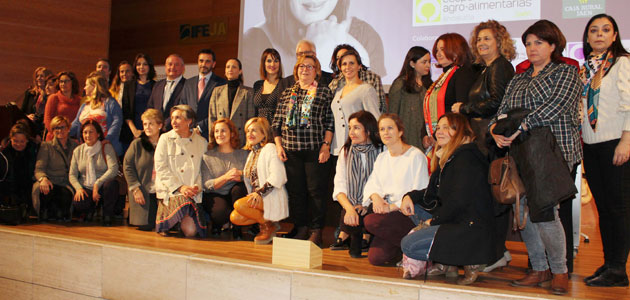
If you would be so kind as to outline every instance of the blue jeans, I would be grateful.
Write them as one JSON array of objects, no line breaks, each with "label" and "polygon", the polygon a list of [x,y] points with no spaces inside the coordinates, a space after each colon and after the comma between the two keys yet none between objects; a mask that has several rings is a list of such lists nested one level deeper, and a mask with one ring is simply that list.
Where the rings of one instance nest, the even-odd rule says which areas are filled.
[{"label": "blue jeans", "polygon": [[[554,220],[547,222],[532,223],[528,214],[526,226],[521,232],[521,237],[525,243],[532,266],[535,271],[544,271],[550,268],[552,273],[557,274],[567,273],[568,269],[566,263],[566,243],[564,230],[559,218],[558,209],[558,205],[554,209]],[[520,202],[521,220],[528,200],[524,198]]]},{"label": "blue jeans", "polygon": [[411,219],[415,225],[421,224],[420,223],[432,218],[432,214],[423,209],[420,205],[415,204],[414,207],[414,215],[410,216]]},{"label": "blue jeans", "polygon": [[430,250],[434,240],[435,235],[440,225],[436,225],[423,229],[419,230],[410,234],[403,238],[401,244],[401,248],[404,254],[409,257],[415,259],[420,260],[427,261],[429,256]]}]

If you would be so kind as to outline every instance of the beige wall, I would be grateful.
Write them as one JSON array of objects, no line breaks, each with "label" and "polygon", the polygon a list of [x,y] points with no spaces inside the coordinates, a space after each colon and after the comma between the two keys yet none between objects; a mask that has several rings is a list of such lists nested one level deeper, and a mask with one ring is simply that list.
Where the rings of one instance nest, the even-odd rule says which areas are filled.
[{"label": "beige wall", "polygon": [[20,106],[25,89],[32,84],[32,73],[37,66],[46,66],[56,73],[65,70],[74,71],[81,83],[89,72],[93,71],[95,67],[95,62],[98,57],[107,57],[109,48],[111,0],[30,0],[26,1],[12,0],[0,0],[0,59],[3,65],[0,75],[0,106],[14,100]]}]

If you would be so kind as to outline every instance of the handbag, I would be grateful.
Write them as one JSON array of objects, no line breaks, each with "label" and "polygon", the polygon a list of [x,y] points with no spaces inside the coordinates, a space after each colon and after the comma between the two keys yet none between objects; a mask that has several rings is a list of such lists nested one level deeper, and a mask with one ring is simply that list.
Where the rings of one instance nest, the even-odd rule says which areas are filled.
[{"label": "handbag", "polygon": [[520,199],[525,196],[526,191],[523,183],[518,173],[514,159],[508,153],[505,157],[499,158],[491,162],[488,177],[488,181],[491,187],[491,191],[494,198],[498,203],[508,205],[515,204],[514,225],[513,229],[524,229],[528,213],[528,209],[526,206],[525,210],[523,220],[520,220]]}]

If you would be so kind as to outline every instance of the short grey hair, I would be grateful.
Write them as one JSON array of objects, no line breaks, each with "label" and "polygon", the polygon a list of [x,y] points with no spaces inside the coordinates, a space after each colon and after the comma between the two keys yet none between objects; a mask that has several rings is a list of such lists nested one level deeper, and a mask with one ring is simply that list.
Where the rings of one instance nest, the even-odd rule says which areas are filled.
[{"label": "short grey hair", "polygon": [[311,41],[309,40],[303,39],[299,41],[298,41],[296,45],[296,54],[298,49],[301,44],[307,44],[312,48],[313,52],[317,53],[316,52],[316,48],[315,44]]},{"label": "short grey hair", "polygon": [[192,123],[196,123],[195,122],[196,115],[195,112],[189,105],[181,104],[172,107],[169,115],[170,115],[174,114],[172,113],[178,110],[184,112],[184,115],[187,119],[192,120]]}]

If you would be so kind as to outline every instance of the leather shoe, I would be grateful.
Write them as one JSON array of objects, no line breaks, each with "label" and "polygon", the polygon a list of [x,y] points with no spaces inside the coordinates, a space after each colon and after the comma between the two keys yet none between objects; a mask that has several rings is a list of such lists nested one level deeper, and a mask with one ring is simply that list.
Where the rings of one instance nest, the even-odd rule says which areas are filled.
[{"label": "leather shoe", "polygon": [[520,279],[511,282],[511,286],[519,287],[520,286],[544,286],[548,285],[552,278],[551,272],[549,269],[542,271],[529,270],[531,271],[524,277]]},{"label": "leather shoe", "polygon": [[334,251],[337,250],[347,250],[349,246],[350,237],[348,237],[344,240],[340,239],[342,238],[337,238],[335,242],[330,246],[330,249]]},{"label": "leather shoe", "polygon": [[568,291],[568,273],[564,273],[560,274],[553,274],[553,278],[551,284],[551,292],[556,295],[563,295],[567,293]]},{"label": "leather shoe", "polygon": [[608,269],[608,266],[605,262],[605,264],[599,267],[592,275],[588,276],[583,279],[584,282],[587,283],[593,279],[597,277],[602,274],[602,273]]},{"label": "leather shoe", "polygon": [[310,232],[310,237],[307,239],[312,242],[321,248],[322,246],[322,240],[321,229],[311,229]]},{"label": "leather shoe", "polygon": [[624,271],[616,272],[611,269],[608,269],[602,273],[598,276],[591,280],[586,283],[587,286],[604,287],[612,287],[619,286],[621,287],[630,285],[629,284],[628,278]]},{"label": "leather shoe", "polygon": [[429,269],[427,272],[427,276],[433,276],[446,275],[446,277],[457,277],[458,275],[458,271],[456,266],[449,266],[438,263],[434,263]]},{"label": "leather shoe", "polygon": [[463,285],[468,285],[474,283],[478,277],[478,274],[482,266],[478,265],[467,265],[463,267],[465,272],[464,274],[464,278],[458,280],[456,284]]},{"label": "leather shoe", "polygon": [[268,222],[262,223],[260,225],[260,232],[254,239],[255,244],[267,244],[271,242],[276,235],[276,230],[275,225],[273,225],[271,221],[266,221]]}]

